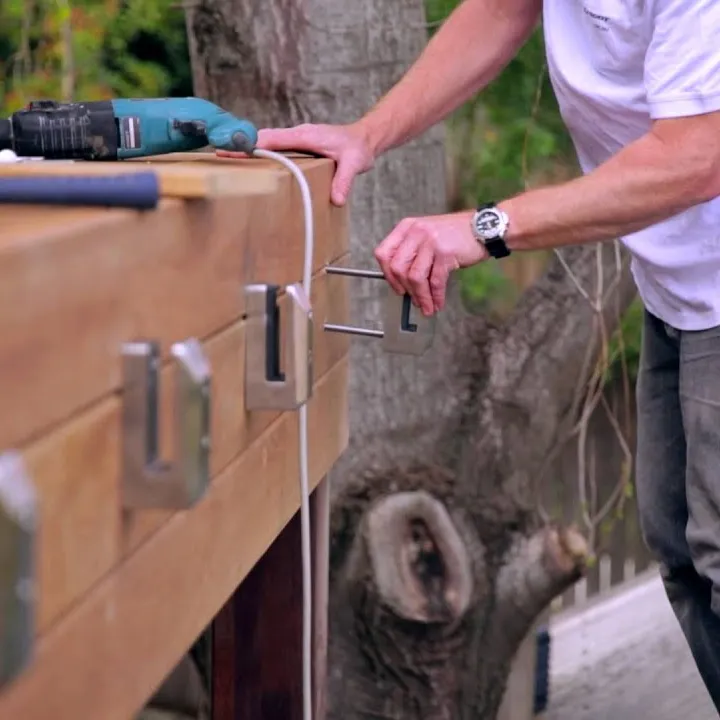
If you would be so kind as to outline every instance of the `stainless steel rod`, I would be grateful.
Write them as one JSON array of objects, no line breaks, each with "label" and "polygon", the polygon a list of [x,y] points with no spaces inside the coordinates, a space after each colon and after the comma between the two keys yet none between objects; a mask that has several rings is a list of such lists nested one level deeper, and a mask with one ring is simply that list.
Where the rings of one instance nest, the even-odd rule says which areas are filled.
[{"label": "stainless steel rod", "polygon": [[326,323],[324,326],[324,330],[328,332],[342,333],[344,334],[377,338],[382,339],[384,336],[384,332],[380,330],[369,329],[352,326],[339,325]]},{"label": "stainless steel rod", "polygon": [[366,270],[336,266],[327,266],[325,269],[328,274],[342,275],[346,276],[373,279],[384,279],[384,274],[380,271]]}]

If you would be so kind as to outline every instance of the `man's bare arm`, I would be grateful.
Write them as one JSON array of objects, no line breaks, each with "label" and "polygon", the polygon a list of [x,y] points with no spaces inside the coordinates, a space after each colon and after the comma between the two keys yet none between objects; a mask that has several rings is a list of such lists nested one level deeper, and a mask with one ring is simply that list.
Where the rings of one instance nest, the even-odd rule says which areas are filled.
[{"label": "man's bare arm", "polygon": [[[522,193],[498,204],[509,215],[510,223],[505,240],[511,250],[546,249],[615,239],[669,218],[687,209],[720,196],[720,111],[699,116],[659,120],[647,134],[629,145],[595,170],[576,180]],[[448,278],[452,271],[487,260],[487,252],[471,233],[472,210],[444,215],[404,219],[378,246],[375,255],[388,281],[397,293],[408,292],[425,314],[443,309]]]},{"label": "man's bare arm", "polygon": [[[464,0],[435,35],[407,74],[368,112],[360,119],[346,125],[335,125],[306,123],[290,128],[263,128],[259,134],[258,147],[275,151],[294,150],[316,153],[336,161],[336,169],[331,188],[332,203],[343,205],[347,200],[356,176],[370,169],[379,155],[416,137],[444,118],[496,77],[530,35],[539,18],[542,0]],[[219,155],[230,156],[240,154],[218,150]]]},{"label": "man's bare arm", "polygon": [[629,145],[608,161],[587,175],[569,182],[526,192],[499,204],[508,214],[511,222],[506,241],[510,249],[527,250],[607,240],[632,233],[720,195],[720,111],[699,116],[658,120],[648,134]]},{"label": "man's bare arm", "polygon": [[529,37],[538,22],[543,0],[464,0],[432,38],[418,59],[405,75],[360,122],[375,156],[413,139],[447,116],[495,78]]}]

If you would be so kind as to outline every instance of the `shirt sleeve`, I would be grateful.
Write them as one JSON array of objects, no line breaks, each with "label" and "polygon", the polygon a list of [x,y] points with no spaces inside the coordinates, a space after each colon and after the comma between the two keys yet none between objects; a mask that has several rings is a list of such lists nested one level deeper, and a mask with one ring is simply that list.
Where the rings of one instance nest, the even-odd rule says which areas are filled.
[{"label": "shirt sleeve", "polygon": [[649,0],[648,11],[652,13],[652,34],[645,59],[644,78],[646,93],[651,116],[655,119],[696,115],[720,110],[720,0]]}]

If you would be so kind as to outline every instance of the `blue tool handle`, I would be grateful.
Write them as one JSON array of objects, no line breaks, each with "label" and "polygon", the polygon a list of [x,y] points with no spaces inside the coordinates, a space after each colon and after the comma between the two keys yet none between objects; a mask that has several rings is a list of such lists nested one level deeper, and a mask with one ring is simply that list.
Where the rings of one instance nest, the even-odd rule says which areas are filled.
[{"label": "blue tool handle", "polygon": [[139,172],[110,176],[0,177],[0,203],[8,203],[99,206],[141,209],[151,209],[157,206],[160,196],[159,180],[153,172]]}]

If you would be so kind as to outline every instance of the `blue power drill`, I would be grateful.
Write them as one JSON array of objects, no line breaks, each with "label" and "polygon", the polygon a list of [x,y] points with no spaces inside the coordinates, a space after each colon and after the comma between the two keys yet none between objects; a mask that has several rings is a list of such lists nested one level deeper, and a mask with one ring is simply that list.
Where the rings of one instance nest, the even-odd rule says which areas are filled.
[{"label": "blue power drill", "polygon": [[237,118],[209,101],[194,97],[182,98],[134,99],[62,103],[47,100],[33,102],[7,119],[0,119],[0,149],[10,149],[21,157],[43,157],[47,159],[116,160],[196,150],[209,145],[217,149],[252,152],[257,142],[257,129],[249,121]]}]

